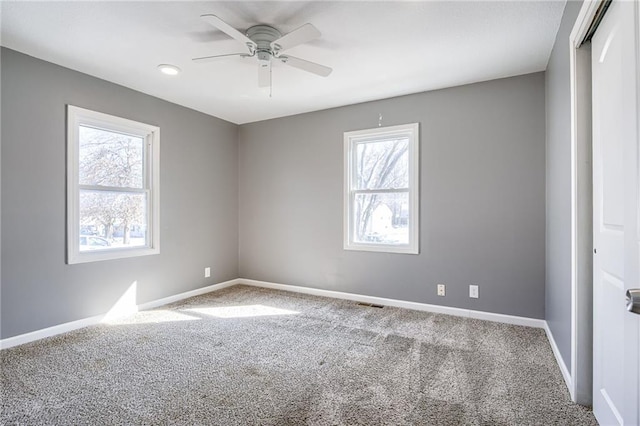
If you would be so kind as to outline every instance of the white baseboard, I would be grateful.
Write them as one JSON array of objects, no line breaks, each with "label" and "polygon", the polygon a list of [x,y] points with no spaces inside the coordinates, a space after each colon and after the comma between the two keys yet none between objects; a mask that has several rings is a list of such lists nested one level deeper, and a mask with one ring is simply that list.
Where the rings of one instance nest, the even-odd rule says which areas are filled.
[{"label": "white baseboard", "polygon": [[545,320],[545,325],[544,327],[546,334],[551,346],[552,350],[562,374],[563,378],[568,389],[572,400],[575,401],[574,389],[573,382],[571,375],[561,355],[552,333],[548,325]]},{"label": "white baseboard", "polygon": [[64,333],[100,323],[105,315],[98,315],[95,316],[69,322],[46,328],[23,334],[0,340],[0,349],[5,349],[56,335]]},{"label": "white baseboard", "polygon": [[238,283],[253,286],[287,291],[319,296],[350,300],[416,310],[478,319],[517,325],[539,328],[546,328],[546,323],[544,320],[531,318],[507,315],[450,307],[393,299],[320,289],[246,279],[237,279]]},{"label": "white baseboard", "polygon": [[[497,322],[545,329],[565,379],[570,389],[570,378],[564,365],[545,321],[538,319],[500,314],[436,305],[342,292],[246,279],[235,279],[137,305],[135,311],[151,309],[181,300],[230,287],[239,284],[287,291],[319,296],[350,300],[416,310],[491,321]],[[103,314],[42,329],[16,336],[0,340],[0,349],[4,349],[100,323],[105,319],[106,314]]]},{"label": "white baseboard", "polygon": [[[46,328],[0,340],[0,349],[5,349],[49,337],[97,324],[101,323],[107,314],[104,314],[69,322]],[[241,280],[236,279],[204,287],[157,300],[139,304],[134,311],[145,310],[150,309],[171,303],[196,296],[225,288],[238,284]]]}]

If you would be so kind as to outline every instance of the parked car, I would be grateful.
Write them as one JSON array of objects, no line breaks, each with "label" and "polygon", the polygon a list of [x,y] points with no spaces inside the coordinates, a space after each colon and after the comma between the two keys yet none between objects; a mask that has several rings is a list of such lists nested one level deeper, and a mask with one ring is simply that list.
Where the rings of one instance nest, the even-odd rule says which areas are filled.
[{"label": "parked car", "polygon": [[97,226],[93,225],[82,225],[80,229],[81,234],[86,235],[98,235],[98,231]]},{"label": "parked car", "polygon": [[108,247],[112,245],[107,239],[93,235],[80,235],[80,251],[88,250],[103,249]]},{"label": "parked car", "polygon": [[364,237],[363,241],[368,242],[383,242],[383,238],[379,233],[375,232],[371,233],[367,233]]}]

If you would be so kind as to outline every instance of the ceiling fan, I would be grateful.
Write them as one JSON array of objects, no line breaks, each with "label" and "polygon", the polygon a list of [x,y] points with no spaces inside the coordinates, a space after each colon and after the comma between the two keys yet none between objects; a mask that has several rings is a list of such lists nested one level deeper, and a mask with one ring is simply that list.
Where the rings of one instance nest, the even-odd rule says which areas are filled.
[{"label": "ceiling fan", "polygon": [[200,16],[204,21],[244,44],[249,51],[245,53],[234,53],[194,58],[193,61],[200,63],[212,61],[220,58],[238,56],[243,58],[256,57],[259,65],[258,72],[258,87],[271,87],[271,70],[272,62],[276,60],[293,67],[324,77],[328,76],[332,72],[332,68],[313,62],[283,54],[284,51],[317,38],[321,35],[318,29],[311,24],[307,23],[289,33],[282,35],[276,28],[262,24],[250,27],[244,34],[211,13]]}]

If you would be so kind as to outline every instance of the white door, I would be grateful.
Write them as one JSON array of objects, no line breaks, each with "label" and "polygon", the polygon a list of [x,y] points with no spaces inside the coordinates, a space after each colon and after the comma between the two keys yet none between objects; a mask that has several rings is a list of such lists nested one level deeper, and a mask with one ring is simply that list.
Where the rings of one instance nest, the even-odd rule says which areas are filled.
[{"label": "white door", "polygon": [[639,14],[637,1],[614,0],[592,39],[593,152],[594,238],[594,349],[593,406],[595,415],[601,425],[640,425],[640,385],[640,316],[627,311],[625,304],[626,291],[640,286],[638,267],[640,263],[640,226],[638,172],[638,71],[638,47],[637,43]]}]

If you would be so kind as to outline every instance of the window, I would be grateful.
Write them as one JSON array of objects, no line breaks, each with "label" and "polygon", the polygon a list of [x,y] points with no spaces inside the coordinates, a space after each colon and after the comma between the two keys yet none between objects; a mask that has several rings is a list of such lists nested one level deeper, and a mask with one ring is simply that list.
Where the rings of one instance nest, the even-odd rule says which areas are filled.
[{"label": "window", "polygon": [[345,132],[344,137],[345,162],[344,221],[344,249],[416,254],[419,252],[418,212],[419,200],[418,180],[419,158],[419,123],[357,131]]},{"label": "window", "polygon": [[159,128],[153,126],[68,105],[67,112],[67,258],[69,264],[154,254],[159,253]]}]

